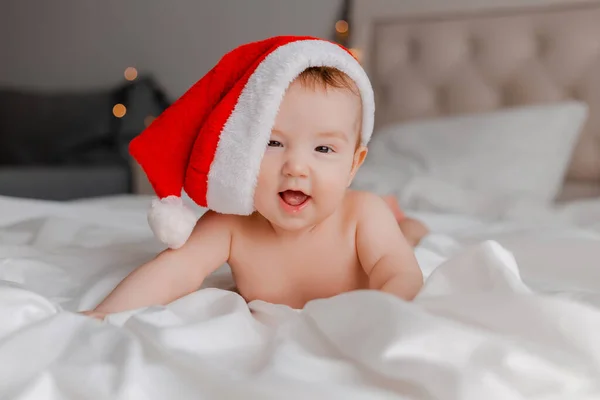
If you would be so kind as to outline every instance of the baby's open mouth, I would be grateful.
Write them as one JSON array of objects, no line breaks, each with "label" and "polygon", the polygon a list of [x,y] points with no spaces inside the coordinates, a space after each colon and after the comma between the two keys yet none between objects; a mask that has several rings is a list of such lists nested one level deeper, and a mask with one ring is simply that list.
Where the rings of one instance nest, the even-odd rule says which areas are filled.
[{"label": "baby's open mouth", "polygon": [[295,207],[299,206],[306,202],[309,198],[311,197],[301,191],[289,190],[285,190],[287,191],[279,192],[279,195],[284,202],[289,205]]}]

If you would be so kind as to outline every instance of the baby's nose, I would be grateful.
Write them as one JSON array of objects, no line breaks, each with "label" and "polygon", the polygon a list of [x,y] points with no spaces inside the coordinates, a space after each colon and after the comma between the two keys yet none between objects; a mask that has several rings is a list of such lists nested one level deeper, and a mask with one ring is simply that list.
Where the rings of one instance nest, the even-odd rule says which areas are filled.
[{"label": "baby's nose", "polygon": [[306,177],[308,174],[308,166],[306,162],[302,157],[296,156],[291,156],[286,159],[286,161],[283,166],[283,171],[282,171],[285,176],[294,177]]}]

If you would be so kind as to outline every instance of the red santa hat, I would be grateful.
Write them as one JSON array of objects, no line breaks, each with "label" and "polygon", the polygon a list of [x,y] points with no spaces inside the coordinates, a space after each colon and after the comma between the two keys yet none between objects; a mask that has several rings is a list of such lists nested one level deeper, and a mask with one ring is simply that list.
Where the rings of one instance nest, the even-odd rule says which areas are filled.
[{"label": "red santa hat", "polygon": [[130,153],[143,169],[158,197],[153,203],[148,215],[149,224],[156,237],[171,248],[179,248],[186,242],[197,221],[195,214],[183,204],[181,197],[182,189],[197,204],[220,213],[248,215],[254,212],[254,193],[260,166],[280,104],[289,85],[308,67],[321,66],[334,67],[348,75],[355,83],[361,95],[363,110],[361,141],[366,146],[372,133],[374,116],[374,97],[369,80],[359,63],[348,50],[335,43],[311,37],[281,36],[243,45],[228,53],[202,78],[158,117],[150,126],[130,143]]}]

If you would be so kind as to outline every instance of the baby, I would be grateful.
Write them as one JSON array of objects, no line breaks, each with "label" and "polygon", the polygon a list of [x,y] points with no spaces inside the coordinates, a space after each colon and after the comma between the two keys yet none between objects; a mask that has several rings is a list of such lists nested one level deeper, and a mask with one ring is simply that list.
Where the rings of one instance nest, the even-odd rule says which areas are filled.
[{"label": "baby", "polygon": [[[256,140],[261,147],[255,182],[251,182],[250,207],[249,212],[241,212],[244,193],[230,194],[233,186],[215,182],[220,154],[227,152],[219,147],[210,163],[206,200],[209,210],[181,238],[173,239],[185,220],[175,223],[171,213],[169,229],[158,228],[155,220],[164,211],[151,210],[150,223],[157,236],[171,246],[155,258],[132,272],[93,310],[84,313],[101,319],[107,314],[159,304],[165,305],[198,289],[206,277],[226,262],[230,265],[238,292],[247,302],[258,300],[300,308],[313,299],[329,298],[344,292],[364,289],[381,290],[410,302],[423,286],[423,277],[411,247],[403,235],[395,216],[391,199],[348,189],[357,171],[367,155],[366,143],[371,132],[373,107],[365,76],[355,60],[339,46],[317,39],[285,37],[271,39],[271,46],[264,45],[265,41],[251,44],[270,54],[278,51],[279,60],[286,60],[288,68],[298,56],[329,59],[332,66],[323,61],[320,66],[300,65],[285,87],[263,141]],[[154,145],[147,159],[142,158],[139,142],[132,146],[132,152],[146,170],[151,181],[159,166],[171,165],[155,159],[170,151],[166,143],[179,140],[172,137],[169,142]],[[225,146],[228,124],[249,98],[253,105],[260,101],[254,96],[243,97],[246,89],[252,85],[252,76],[262,71],[260,63],[252,75],[241,78],[244,85],[233,111],[224,114],[227,122],[220,130],[219,146]],[[141,135],[160,143],[158,131],[176,121],[180,130],[189,114],[167,110],[155,123],[154,130]],[[198,196],[191,170],[202,170],[198,162],[193,168],[186,166],[186,191],[193,199]],[[171,108],[182,110],[184,98],[192,99],[202,86],[202,81]],[[199,137],[207,137],[202,129],[190,123],[190,129]],[[234,163],[246,154],[240,152],[238,157],[229,156],[227,161]],[[193,150],[186,161],[189,165],[197,160]],[[252,141],[245,144],[248,153],[253,153]],[[176,203],[178,199],[170,195],[165,202]],[[261,63],[278,60],[267,56]],[[158,181],[153,181],[155,189],[162,188]],[[263,123],[261,114],[252,113]],[[208,75],[220,73],[217,67]],[[241,68],[238,54],[236,67]],[[229,61],[226,55],[220,65]],[[205,121],[202,126],[215,126]],[[197,153],[207,158],[206,151]],[[226,102],[226,94],[219,104]],[[344,62],[335,62],[337,56]]]}]

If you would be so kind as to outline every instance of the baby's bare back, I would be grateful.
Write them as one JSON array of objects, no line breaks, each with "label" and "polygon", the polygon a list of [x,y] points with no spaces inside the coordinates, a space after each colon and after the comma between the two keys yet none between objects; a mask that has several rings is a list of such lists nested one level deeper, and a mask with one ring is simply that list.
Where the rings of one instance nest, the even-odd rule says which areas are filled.
[{"label": "baby's bare back", "polygon": [[276,233],[273,227],[259,215],[240,217],[233,234],[229,261],[238,291],[247,301],[257,300],[288,305],[295,308],[301,308],[310,300],[330,297],[347,291],[368,288],[368,278],[358,259],[356,248],[356,224],[350,213],[342,211],[331,216],[315,228],[300,235],[286,237]]}]

